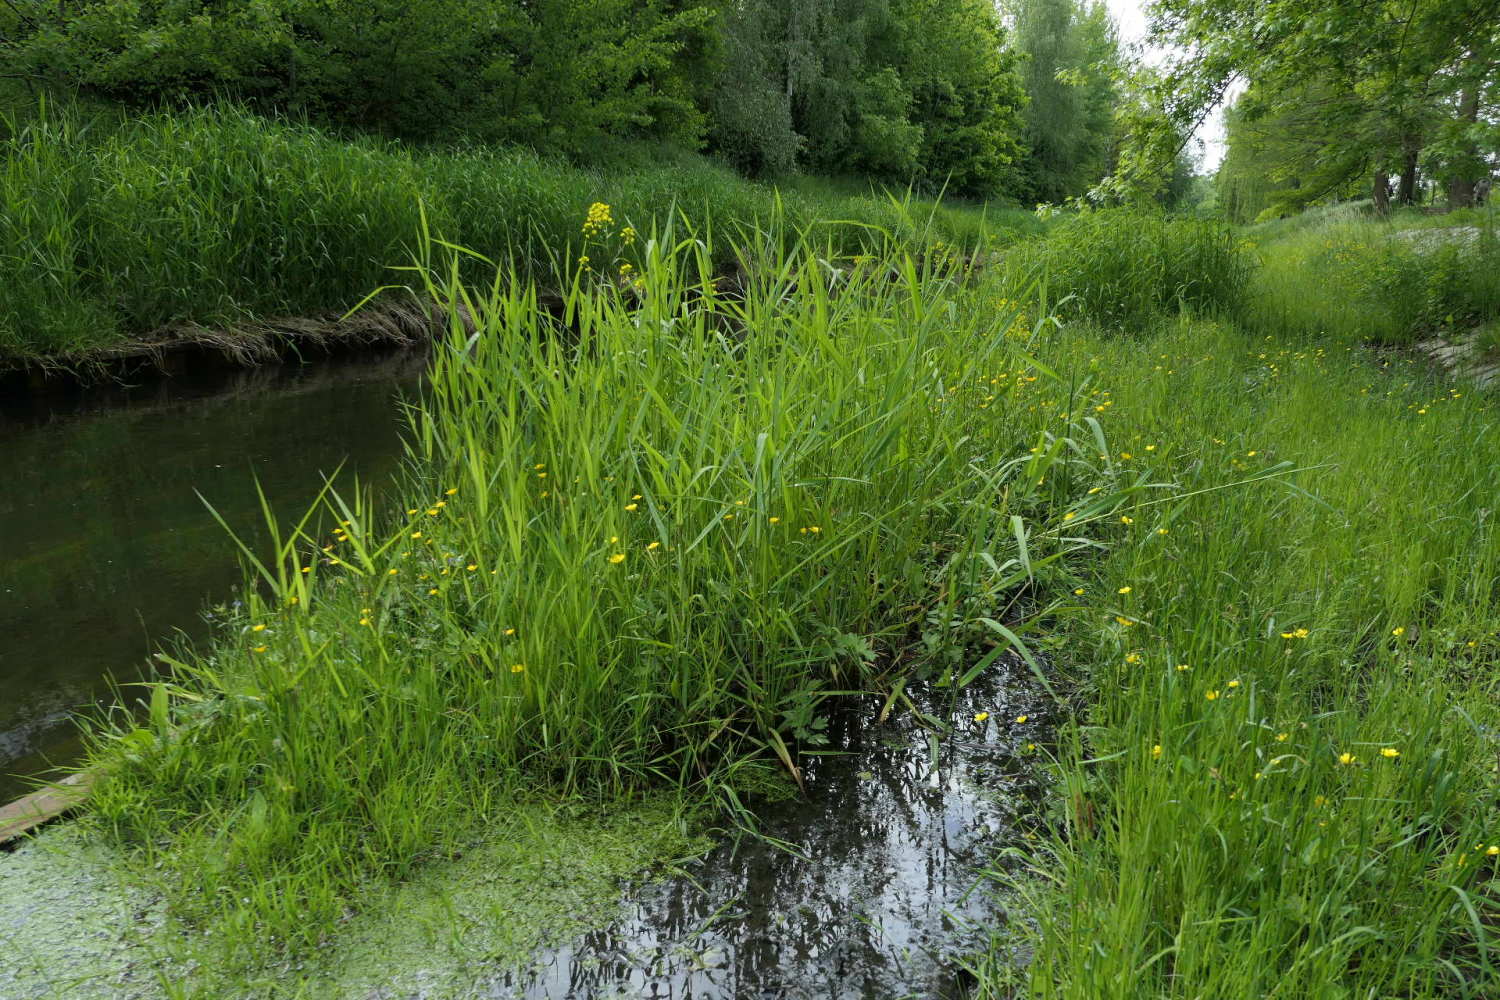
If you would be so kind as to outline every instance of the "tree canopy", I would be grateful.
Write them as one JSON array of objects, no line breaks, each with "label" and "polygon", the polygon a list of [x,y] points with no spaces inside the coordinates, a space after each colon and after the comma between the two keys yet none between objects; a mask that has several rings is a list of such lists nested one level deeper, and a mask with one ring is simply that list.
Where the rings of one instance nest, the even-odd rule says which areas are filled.
[{"label": "tree canopy", "polygon": [[1154,35],[1180,54],[1162,81],[1163,121],[1181,129],[1202,118],[1236,78],[1248,81],[1247,93],[1230,120],[1230,153],[1224,178],[1241,215],[1294,208],[1362,182],[1377,206],[1414,200],[1423,169],[1441,185],[1453,205],[1471,204],[1479,185],[1490,175],[1500,140],[1497,100],[1500,95],[1500,1],[1484,0],[1157,0],[1151,6]]},{"label": "tree canopy", "polygon": [[592,157],[617,140],[662,142],[716,154],[754,175],[801,171],[868,177],[971,195],[1054,201],[1078,195],[1108,171],[1117,144],[1114,81],[1119,60],[1112,26],[1102,5],[1073,0],[961,0],[439,0],[6,0],[0,9],[0,75],[36,88],[68,88],[137,106],[234,99],[266,112],[300,115],[320,123],[420,141],[460,139],[521,144],[580,157]]}]

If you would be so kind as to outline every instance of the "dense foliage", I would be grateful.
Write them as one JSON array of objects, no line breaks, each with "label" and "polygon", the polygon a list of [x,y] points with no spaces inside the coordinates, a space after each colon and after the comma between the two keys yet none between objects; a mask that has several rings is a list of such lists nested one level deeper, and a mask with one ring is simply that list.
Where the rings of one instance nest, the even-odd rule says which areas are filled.
[{"label": "dense foliage", "polygon": [[1153,6],[1158,37],[1183,54],[1163,82],[1164,100],[1177,124],[1196,119],[1222,97],[1233,78],[1249,80],[1249,89],[1230,121],[1230,153],[1219,181],[1226,200],[1239,220],[1290,212],[1319,200],[1343,197],[1362,189],[1382,212],[1391,203],[1410,204],[1421,199],[1424,175],[1452,207],[1465,207],[1483,195],[1500,157],[1500,4],[1492,0],[1420,0],[1397,2],[1282,0],[1158,0]]},{"label": "dense foliage", "polygon": [[1120,98],[1121,61],[1112,23],[1103,4],[1084,5],[1076,0],[1028,0],[1014,4],[1015,45],[1024,58],[1022,76],[1029,102],[1025,110],[1025,139],[1030,152],[1023,165],[1024,193],[1029,201],[1060,202],[1083,193],[1108,171],[1114,135],[1115,111]]},{"label": "dense foliage", "polygon": [[[1028,95],[999,13],[991,0],[579,0],[538,4],[514,0],[375,0],[266,0],[251,5],[185,0],[163,3],[93,0],[56,4],[25,0],[0,7],[0,55],[9,76],[35,87],[65,86],[137,106],[232,97],[265,111],[301,113],[318,122],[405,138],[501,141],[597,159],[615,140],[647,140],[708,149],[751,173],[780,174],[799,169],[828,174],[857,174],[970,194],[1076,193],[1099,170],[1101,91],[1084,65],[1113,47],[1104,15],[1067,0],[1036,0],[1072,25],[1064,49],[1028,58],[1028,75],[1042,109],[1070,108],[1066,137],[1044,149],[1045,167],[1025,166],[1026,143],[1051,135],[1036,119],[1022,121]],[[1062,83],[1055,75],[1082,71],[1089,83]],[[1047,48],[1033,29],[1031,49]]]},{"label": "dense foliage", "polygon": [[[556,287],[554,259],[588,240],[578,223],[591,202],[608,200],[622,225],[633,225],[644,238],[676,212],[700,229],[729,229],[768,216],[776,204],[791,226],[813,227],[831,252],[855,254],[887,234],[920,254],[931,243],[944,255],[1000,237],[1002,216],[1010,229],[1038,225],[1030,213],[991,210],[985,215],[953,205],[926,204],[909,216],[888,196],[855,186],[801,180],[773,190],[685,153],[604,173],[523,150],[419,149],[373,138],[341,139],[313,126],[267,121],[236,106],[144,115],[113,127],[73,109],[56,109],[31,122],[0,122],[0,286],[0,357],[74,356],[140,338],[191,335],[193,330],[230,328],[243,340],[261,320],[338,314],[381,285],[405,280],[394,268],[410,263],[423,228]],[[725,273],[738,265],[725,256],[715,263]]]}]

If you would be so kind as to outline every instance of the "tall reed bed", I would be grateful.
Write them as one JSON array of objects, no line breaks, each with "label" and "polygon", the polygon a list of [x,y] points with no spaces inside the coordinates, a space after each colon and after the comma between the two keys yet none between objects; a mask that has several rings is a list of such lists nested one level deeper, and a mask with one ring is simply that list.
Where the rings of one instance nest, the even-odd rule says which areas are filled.
[{"label": "tall reed bed", "polygon": [[1076,214],[1054,226],[1044,235],[1022,242],[1006,255],[1005,266],[1010,275],[1041,275],[1047,295],[1061,319],[1124,331],[1138,331],[1164,315],[1173,315],[1183,309],[1225,315],[1241,305],[1251,266],[1235,233],[1221,221],[1169,217],[1159,212],[1115,209]]},{"label": "tall reed bed", "polygon": [[[705,231],[727,231],[780,215],[848,252],[880,245],[875,229],[900,236],[918,254],[929,240],[967,248],[986,242],[987,219],[1006,212],[924,205],[909,213],[892,201],[824,186],[777,192],[696,157],[680,156],[626,172],[605,174],[517,151],[476,148],[418,149],[366,138],[333,136],[308,126],[259,117],[231,106],[163,113],[122,121],[66,107],[0,121],[0,283],[0,357],[68,356],[129,345],[133,338],[169,335],[174,326],[228,327],[255,319],[342,313],[412,259],[424,210],[432,232],[496,258],[505,257],[525,278],[555,287],[566,284],[555,262],[582,252],[579,221],[593,202],[613,204],[622,222],[644,231],[679,210]],[[482,283],[489,276],[476,267],[466,277]]]},{"label": "tall reed bed", "polygon": [[1129,536],[1078,583],[1084,607],[1058,621],[1090,706],[1059,746],[1059,824],[1007,881],[1028,920],[1030,967],[1016,966],[1017,940],[999,943],[982,968],[983,995],[1060,998],[1215,997],[1487,997],[1500,995],[1500,808],[1496,795],[1496,733],[1500,731],[1500,547],[1492,501],[1500,485],[1500,446],[1493,394],[1435,375],[1416,362],[1383,360],[1346,345],[1203,322],[1172,322],[1134,342],[1079,331],[1042,356],[1057,369],[1097,368],[1114,405],[1099,418],[1140,474],[1177,484],[1177,499],[1124,527]]},{"label": "tall reed bed", "polygon": [[847,690],[884,689],[898,709],[905,679],[962,684],[1023,643],[1027,618],[1012,605],[1027,586],[1045,587],[1092,525],[1141,488],[1119,472],[1086,406],[1087,382],[1064,383],[1029,365],[1016,311],[887,245],[879,265],[840,257],[819,237],[747,233],[737,252],[760,260],[745,286],[721,289],[713,244],[672,229],[641,234],[627,275],[574,264],[559,312],[539,309],[535,284],[465,285],[456,257],[423,276],[453,325],[434,359],[430,388],[411,410],[411,470],[399,509],[369,510],[345,484],[325,499],[326,532],[310,518],[279,533],[276,558],[256,563],[243,617],[211,648],[177,663],[173,681],[151,688],[146,725],[122,714],[93,736],[95,820],[164,865],[178,912],[264,959],[268,937],[294,948],[318,939],[371,876],[397,876],[473,833],[518,790],[576,792],[603,802],[654,785],[734,796],[733,767],[752,758],[797,772],[799,748],[817,744],[827,699]]}]

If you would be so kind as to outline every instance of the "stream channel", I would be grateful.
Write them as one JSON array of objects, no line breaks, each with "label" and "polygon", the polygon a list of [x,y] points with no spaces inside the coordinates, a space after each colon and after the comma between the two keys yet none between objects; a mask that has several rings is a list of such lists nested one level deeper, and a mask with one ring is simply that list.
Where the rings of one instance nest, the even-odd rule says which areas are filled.
[{"label": "stream channel", "polygon": [[399,395],[415,393],[426,357],[408,349],[249,369],[220,365],[169,376],[150,370],[117,382],[83,386],[63,377],[37,382],[0,375],[0,805],[28,791],[27,779],[75,760],[79,751],[72,715],[109,697],[109,680],[136,681],[150,668],[151,654],[179,637],[201,641],[212,631],[203,613],[215,602],[228,599],[242,579],[233,543],[205,506],[207,500],[237,532],[253,537],[262,522],[255,482],[282,519],[302,511],[322,486],[322,476],[344,465],[339,482],[387,482],[401,461]]},{"label": "stream channel", "polygon": [[[914,696],[923,711],[955,725],[940,737],[904,711],[879,724],[880,701],[867,699],[833,713],[826,752],[808,758],[805,795],[755,804],[759,830],[792,850],[750,837],[726,840],[681,872],[626,888],[613,923],[541,952],[529,968],[474,971],[437,989],[399,977],[358,988],[360,1000],[406,1000],[414,997],[635,998],[785,1000],[963,996],[962,955],[980,949],[1004,918],[995,885],[982,882],[980,870],[1036,816],[1039,792],[1027,744],[1042,737],[1047,708],[1023,664],[1003,657],[988,675],[961,692],[934,690]],[[254,532],[260,517],[256,480],[282,518],[301,511],[337,465],[366,483],[388,482],[401,461],[399,398],[420,388],[421,354],[391,352],[301,365],[142,378],[136,386],[42,389],[0,380],[0,776],[0,803],[27,790],[26,780],[77,757],[72,715],[109,697],[109,681],[140,678],[163,643],[207,638],[211,604],[229,599],[241,578],[231,542],[203,504],[207,499],[237,531]],[[37,980],[9,979],[0,960],[0,995],[52,997]],[[85,938],[113,936],[113,929],[80,926]],[[146,983],[118,996],[157,996]]]},{"label": "stream channel", "polygon": [[[955,722],[942,737],[904,711],[879,725],[880,698],[835,711],[829,730],[831,750],[806,765],[806,794],[756,808],[759,837],[725,842],[680,874],[630,893],[617,922],[543,955],[532,969],[504,975],[469,995],[532,1000],[858,1000],[862,998],[961,998],[967,995],[963,958],[982,950],[1006,918],[997,885],[982,878],[981,870],[1000,861],[998,849],[1022,836],[1038,814],[1042,790],[1027,747],[1051,727],[1046,699],[1019,658],[1003,658],[987,676],[960,692],[933,689],[914,696],[918,708],[931,718]],[[421,993],[374,993],[371,1000],[407,1000]]]}]

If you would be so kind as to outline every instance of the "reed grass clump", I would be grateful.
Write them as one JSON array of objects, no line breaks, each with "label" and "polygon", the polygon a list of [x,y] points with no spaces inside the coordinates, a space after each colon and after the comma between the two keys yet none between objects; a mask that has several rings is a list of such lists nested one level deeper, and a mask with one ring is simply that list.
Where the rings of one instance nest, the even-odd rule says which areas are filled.
[{"label": "reed grass clump", "polygon": [[1223,313],[1237,308],[1250,273],[1249,261],[1229,227],[1213,220],[1168,217],[1160,213],[1114,208],[1075,215],[1040,236],[1018,245],[1007,257],[1007,266],[1014,272],[1044,275],[1047,293],[1062,318],[1107,327],[1141,329],[1159,317],[1187,309],[1205,313]]},{"label": "reed grass clump", "polygon": [[451,317],[423,398],[412,403],[405,504],[375,511],[341,488],[329,492],[321,513],[276,534],[275,558],[254,562],[243,615],[210,649],[178,659],[172,680],[151,688],[147,723],[123,713],[94,733],[95,819],[150,858],[165,848],[178,913],[228,933],[256,927],[292,948],[314,941],[371,876],[397,876],[482,826],[510,789],[578,793],[602,802],[662,784],[699,794],[728,787],[736,764],[758,758],[797,773],[799,748],[817,744],[826,700],[842,691],[882,688],[900,705],[898,681],[915,677],[958,686],[1024,642],[1023,588],[1053,579],[1087,527],[1138,493],[1080,407],[1088,386],[1061,384],[1030,365],[1009,313],[889,244],[878,268],[837,256],[825,242],[770,232],[738,252],[760,259],[746,287],[720,291],[713,245],[672,228],[638,236],[638,264],[626,276],[577,264],[558,313],[539,309],[535,284],[465,285],[457,258],[419,276]]}]

